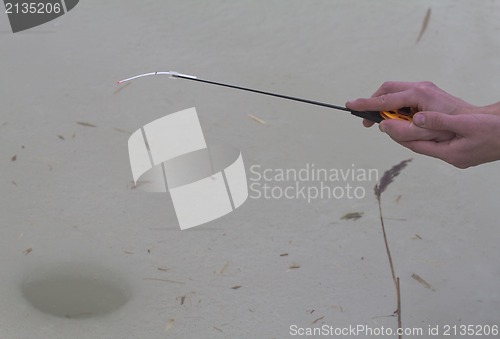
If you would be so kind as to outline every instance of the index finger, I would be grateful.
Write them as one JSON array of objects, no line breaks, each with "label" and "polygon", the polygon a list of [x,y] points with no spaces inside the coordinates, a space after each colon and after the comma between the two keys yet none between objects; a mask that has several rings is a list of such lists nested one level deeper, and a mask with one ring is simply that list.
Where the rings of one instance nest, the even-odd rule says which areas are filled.
[{"label": "index finger", "polygon": [[391,111],[399,109],[403,107],[419,107],[416,99],[410,90],[406,90],[400,92],[383,94],[379,96],[368,98],[360,98],[353,101],[349,101],[346,103],[346,107],[353,110],[360,111]]},{"label": "index finger", "polygon": [[416,83],[412,82],[392,81],[389,81],[385,82],[373,93],[371,97],[377,97],[383,95],[383,94],[394,93],[405,91],[410,89],[414,87]]}]

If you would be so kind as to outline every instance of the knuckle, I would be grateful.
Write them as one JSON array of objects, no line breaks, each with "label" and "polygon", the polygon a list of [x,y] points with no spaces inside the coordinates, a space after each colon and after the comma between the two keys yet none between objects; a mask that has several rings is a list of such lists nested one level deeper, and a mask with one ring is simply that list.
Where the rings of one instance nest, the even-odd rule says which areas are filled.
[{"label": "knuckle", "polygon": [[395,81],[385,81],[380,87],[378,91],[376,92],[389,93],[387,92],[392,92],[394,87],[395,87],[396,83]]},{"label": "knuckle", "polygon": [[424,81],[420,82],[420,85],[424,87],[434,87],[436,86],[433,82],[429,81]]},{"label": "knuckle", "polygon": [[392,86],[394,82],[392,81],[386,81],[379,87],[382,89],[386,89],[392,87]]},{"label": "knuckle", "polygon": [[436,87],[436,86],[433,82],[427,81],[417,82],[414,88],[415,91],[420,94],[424,94]]},{"label": "knuckle", "polygon": [[379,96],[378,99],[380,102],[381,103],[386,103],[388,98],[389,94],[383,94]]},{"label": "knuckle", "polygon": [[377,99],[380,105],[382,110],[390,109],[388,108],[393,104],[394,98],[394,94],[392,93],[387,93],[379,96]]}]

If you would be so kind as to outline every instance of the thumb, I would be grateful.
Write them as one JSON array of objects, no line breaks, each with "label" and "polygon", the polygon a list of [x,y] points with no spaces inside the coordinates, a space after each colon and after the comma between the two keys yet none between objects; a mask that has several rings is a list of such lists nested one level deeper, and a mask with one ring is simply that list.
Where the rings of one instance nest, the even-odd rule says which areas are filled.
[{"label": "thumb", "polygon": [[449,115],[445,113],[430,111],[424,111],[416,113],[413,117],[413,122],[416,126],[427,129],[434,130],[445,131],[449,131],[453,132],[457,134],[463,134],[463,132],[467,130],[467,127],[462,119],[459,119],[458,116]]}]

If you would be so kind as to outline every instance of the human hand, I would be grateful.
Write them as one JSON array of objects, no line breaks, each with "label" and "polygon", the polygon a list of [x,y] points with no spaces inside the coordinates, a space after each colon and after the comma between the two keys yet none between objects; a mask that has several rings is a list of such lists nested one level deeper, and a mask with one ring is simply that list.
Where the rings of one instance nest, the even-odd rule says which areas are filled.
[{"label": "human hand", "polygon": [[[466,114],[450,115],[439,112],[425,111],[414,114],[413,123],[396,120],[387,120],[381,125],[381,129],[387,133],[393,140],[417,153],[439,158],[461,169],[493,161],[500,160],[500,116],[492,114]],[[442,140],[418,138],[429,132],[444,132]]]},{"label": "human hand", "polygon": [[[449,114],[458,114],[471,113],[479,108],[464,101],[445,92],[431,82],[392,82],[386,82],[369,98],[362,98],[347,102],[346,107],[353,110],[360,111],[393,111],[405,107],[410,107],[414,108],[418,111],[434,111]],[[371,127],[374,123],[364,118],[363,123],[365,127]]]},{"label": "human hand", "polygon": [[[441,159],[459,168],[465,168],[492,161],[500,160],[500,112],[498,104],[482,108],[476,107],[446,93],[431,83],[414,83],[388,82],[376,91],[372,98],[355,100],[346,104],[348,108],[359,111],[368,110],[395,110],[402,107],[415,107],[420,112],[414,115],[412,123],[399,120],[383,120],[378,127],[398,143],[416,152]],[[363,121],[366,127],[373,125],[371,121]]]}]

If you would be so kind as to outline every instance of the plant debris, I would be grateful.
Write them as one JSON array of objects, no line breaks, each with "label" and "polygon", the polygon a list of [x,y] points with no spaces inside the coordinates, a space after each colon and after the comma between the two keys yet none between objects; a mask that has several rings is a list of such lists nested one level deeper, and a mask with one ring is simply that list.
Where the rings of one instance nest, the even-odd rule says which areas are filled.
[{"label": "plant debris", "polygon": [[131,132],[118,128],[113,128],[113,130],[117,132],[126,134],[130,135],[131,133]]},{"label": "plant debris", "polygon": [[[388,241],[384,223],[381,200],[381,195],[387,188],[392,182],[394,178],[400,174],[400,173],[407,165],[412,159],[407,159],[394,166],[390,169],[385,172],[379,182],[374,186],[374,192],[378,202],[380,222],[382,230],[384,242],[389,263],[391,273],[396,292],[396,296],[397,306],[395,314],[397,314],[398,328],[402,328],[401,305],[400,280],[396,275]],[[401,339],[403,335],[399,334],[398,338]]]},{"label": "plant debris", "polygon": [[32,248],[31,248],[32,247],[28,248],[22,252],[25,254],[26,255],[30,254],[33,250]]},{"label": "plant debris", "polygon": [[310,325],[314,325],[315,324],[319,321],[325,318],[325,316],[321,316],[323,317],[320,317],[311,322]]},{"label": "plant debris", "polygon": [[399,218],[389,217],[385,217],[386,220],[390,220],[403,221],[407,221],[407,219],[405,218]]},{"label": "plant debris", "polygon": [[167,268],[157,267],[157,270],[165,272],[169,270],[169,268]]},{"label": "plant debris", "polygon": [[65,140],[64,136],[60,135],[57,135],[58,138],[64,141]]},{"label": "plant debris", "polygon": [[223,333],[223,330],[214,326],[213,327],[214,329],[222,333]]},{"label": "plant debris", "polygon": [[239,285],[237,285],[230,288],[234,290],[241,288],[243,286]]},{"label": "plant debris", "polygon": [[418,282],[423,286],[428,289],[433,290],[431,291],[435,292],[435,288],[434,290],[431,285],[417,274],[413,273],[412,276],[412,278]]},{"label": "plant debris", "polygon": [[183,284],[185,284],[185,282],[177,281],[168,279],[152,278],[143,278],[143,280],[160,281],[172,283]]},{"label": "plant debris", "polygon": [[431,14],[431,8],[428,8],[425,16],[423,21],[421,29],[416,41],[416,45],[418,43],[426,31],[430,20]]},{"label": "plant debris", "polygon": [[279,255],[282,257],[287,256],[288,256],[288,253],[283,253]]},{"label": "plant debris", "polygon": [[422,240],[422,237],[420,235],[416,234],[415,233],[414,237],[411,238],[414,240]]},{"label": "plant debris", "polygon": [[362,217],[363,213],[364,212],[348,212],[350,213],[346,213],[343,217],[342,215],[341,220],[353,220],[355,221]]},{"label": "plant debris", "polygon": [[17,155],[13,155],[11,158],[12,163],[13,162],[17,160]]},{"label": "plant debris", "polygon": [[248,114],[248,118],[249,117],[255,121],[261,124],[266,125],[267,125],[267,122],[251,114]]},{"label": "plant debris", "polygon": [[170,330],[173,326],[175,319],[170,319],[168,320],[167,320],[164,331],[165,333]]},{"label": "plant debris", "polygon": [[343,312],[343,307],[340,305],[332,305],[333,308],[338,309],[342,314]]},{"label": "plant debris", "polygon": [[289,267],[288,270],[297,269],[301,267],[300,265],[296,263],[292,263]]},{"label": "plant debris", "polygon": [[220,275],[222,275],[226,270],[229,266],[229,262],[230,261],[226,262],[219,272]]},{"label": "plant debris", "polygon": [[186,295],[184,295],[175,299],[180,299],[180,305],[183,305],[186,297]]},{"label": "plant debris", "polygon": [[82,126],[89,127],[97,127],[97,126],[91,123],[85,122],[79,122],[81,121],[78,122],[76,123]]},{"label": "plant debris", "polygon": [[377,199],[380,199],[380,196],[387,188],[392,182],[394,178],[400,174],[400,173],[407,165],[413,159],[407,159],[394,166],[389,170],[385,172],[379,182],[375,185],[374,190]]}]

